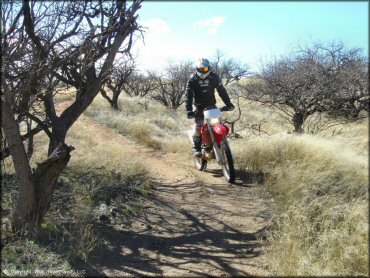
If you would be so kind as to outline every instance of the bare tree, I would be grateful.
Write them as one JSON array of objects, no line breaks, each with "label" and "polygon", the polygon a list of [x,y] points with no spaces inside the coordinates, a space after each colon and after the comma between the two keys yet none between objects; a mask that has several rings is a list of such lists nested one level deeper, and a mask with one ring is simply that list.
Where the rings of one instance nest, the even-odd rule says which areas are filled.
[{"label": "bare tree", "polygon": [[135,96],[144,97],[150,94],[155,91],[158,85],[155,78],[153,78],[153,75],[149,73],[145,74],[141,72],[133,72],[128,78],[126,83],[125,83],[123,87],[126,94],[127,94],[131,97]]},{"label": "bare tree", "polygon": [[243,96],[243,91],[240,90],[238,85],[235,84],[229,88],[228,91],[233,100],[234,106],[235,104],[235,109],[232,114],[226,115],[224,121],[230,125],[230,134],[231,138],[241,138],[241,135],[237,132],[247,129],[254,135],[259,135],[264,134],[271,135],[262,129],[262,125],[265,123],[265,119],[261,120],[258,124],[252,124],[248,125],[243,123],[242,125],[238,124],[238,130],[237,128],[237,124],[241,119],[242,111],[243,111],[241,106],[244,102],[248,101],[244,95]]},{"label": "bare tree", "polygon": [[[1,41],[2,45],[2,87],[1,94],[2,128],[13,162],[19,184],[19,189],[12,220],[14,231],[32,232],[37,231],[47,210],[48,210],[58,177],[69,161],[73,146],[68,146],[65,141],[69,129],[92,102],[111,72],[112,64],[118,52],[126,53],[130,51],[134,32],[139,30],[136,13],[140,7],[142,1],[133,1],[129,7],[126,1],[108,2],[28,1],[18,2],[3,2]],[[22,141],[41,131],[45,132],[49,139],[48,158],[32,170]],[[58,117],[54,99],[59,80],[77,89],[75,100],[65,108]],[[36,127],[22,135],[20,128],[21,122],[27,120],[37,123]]]},{"label": "bare tree", "polygon": [[[269,63],[263,64],[261,73],[257,75],[255,79],[251,79],[243,87],[245,97],[265,103],[276,107],[291,120],[294,126],[294,131],[299,133],[303,132],[303,125],[306,119],[315,113],[320,113],[328,111],[337,107],[340,99],[344,98],[348,100],[344,95],[350,92],[349,88],[352,88],[351,92],[360,92],[368,93],[366,84],[367,80],[358,81],[358,75],[349,74],[354,71],[350,65],[354,63],[358,63],[361,52],[359,49],[345,49],[342,43],[332,43],[327,45],[319,44],[315,44],[310,47],[302,48],[289,56],[279,58]],[[363,74],[360,78],[364,78],[367,74]]]},{"label": "bare tree", "polygon": [[193,67],[193,63],[190,61],[185,61],[177,64],[169,63],[164,73],[165,74],[150,73],[151,77],[156,80],[157,86],[156,91],[152,94],[152,98],[167,107],[173,109],[177,109],[184,101],[184,93],[186,88],[187,82],[191,74],[194,70]]},{"label": "bare tree", "polygon": [[246,100],[241,95],[237,88],[229,88],[228,91],[230,95],[234,100],[235,109],[231,116],[229,114],[225,119],[225,123],[229,124],[230,126],[230,135],[231,135],[236,138],[240,137],[240,136],[236,131],[235,125],[241,118],[242,111],[241,106],[241,101]]},{"label": "bare tree", "polygon": [[105,85],[110,89],[111,93],[107,93],[103,86],[100,91],[102,95],[110,104],[113,109],[119,110],[118,103],[118,99],[120,95],[123,90],[126,83],[127,83],[135,68],[134,60],[129,56],[126,58],[120,58],[120,61],[115,65],[113,67],[111,75],[107,79]]},{"label": "bare tree", "polygon": [[361,56],[361,50],[357,49],[353,49],[349,54],[350,57],[343,57],[341,62],[342,66],[338,73],[338,78],[340,82],[335,95],[332,100],[334,103],[332,104],[333,108],[329,111],[331,115],[344,119],[351,120],[357,120],[361,111],[365,111],[369,112],[369,102],[368,83],[369,77],[368,73],[369,63],[367,58]]},{"label": "bare tree", "polygon": [[215,54],[211,61],[211,66],[213,71],[219,75],[225,86],[233,81],[237,81],[244,77],[249,75],[249,66],[234,58],[230,58],[226,57],[222,51],[218,49]]}]

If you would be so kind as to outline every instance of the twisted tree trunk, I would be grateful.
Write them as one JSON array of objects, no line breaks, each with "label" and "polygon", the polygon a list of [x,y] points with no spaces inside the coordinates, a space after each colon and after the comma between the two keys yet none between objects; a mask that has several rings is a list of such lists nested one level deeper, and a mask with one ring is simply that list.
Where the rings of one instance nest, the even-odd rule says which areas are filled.
[{"label": "twisted tree trunk", "polygon": [[32,225],[38,230],[45,215],[50,206],[51,201],[54,193],[57,181],[61,173],[66,167],[70,159],[70,152],[74,149],[72,146],[68,146],[64,144],[60,144],[49,157],[39,165],[32,175],[32,182],[34,187],[35,193],[35,207],[33,212]]},{"label": "twisted tree trunk", "polygon": [[302,112],[296,112],[293,117],[294,132],[299,133],[303,133],[303,124],[305,120],[305,118]]},{"label": "twisted tree trunk", "polygon": [[101,94],[109,103],[114,110],[119,110],[118,101],[120,94],[120,92],[111,89],[112,91],[112,98],[110,98],[104,88],[101,88],[100,90]]}]

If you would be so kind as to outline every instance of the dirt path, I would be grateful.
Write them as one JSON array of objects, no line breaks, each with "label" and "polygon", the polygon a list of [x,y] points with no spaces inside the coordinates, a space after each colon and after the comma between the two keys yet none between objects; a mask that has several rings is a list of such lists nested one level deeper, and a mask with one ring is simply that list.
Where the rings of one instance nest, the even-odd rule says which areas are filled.
[{"label": "dirt path", "polygon": [[139,145],[89,118],[83,116],[79,119],[89,125],[93,125],[96,132],[116,142],[120,142],[127,153],[128,160],[131,155],[141,158],[155,179],[154,187],[140,215],[135,217],[130,225],[108,226],[104,235],[105,241],[99,252],[93,256],[85,266],[89,275],[126,276],[179,276],[183,277],[196,276],[226,276],[267,275],[266,264],[262,251],[264,230],[268,221],[267,211],[261,198],[261,188],[255,184],[250,184],[248,179],[237,178],[236,184],[230,185],[224,180],[219,166],[215,163],[209,165],[206,172],[197,171],[191,161],[183,160],[178,154],[165,154]]}]

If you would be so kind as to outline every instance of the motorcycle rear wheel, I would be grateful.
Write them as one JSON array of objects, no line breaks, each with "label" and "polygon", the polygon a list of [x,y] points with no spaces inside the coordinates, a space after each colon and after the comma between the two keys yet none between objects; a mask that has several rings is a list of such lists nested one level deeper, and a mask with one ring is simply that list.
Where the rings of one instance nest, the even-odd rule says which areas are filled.
[{"label": "motorcycle rear wheel", "polygon": [[231,150],[227,141],[225,137],[222,142],[221,145],[221,151],[223,163],[222,164],[222,171],[225,178],[227,182],[232,183],[234,182],[236,177],[235,173],[233,157],[232,156]]},{"label": "motorcycle rear wheel", "polygon": [[202,171],[205,169],[206,169],[207,165],[207,160],[197,157],[194,158],[195,162],[195,165],[197,169],[197,170]]}]

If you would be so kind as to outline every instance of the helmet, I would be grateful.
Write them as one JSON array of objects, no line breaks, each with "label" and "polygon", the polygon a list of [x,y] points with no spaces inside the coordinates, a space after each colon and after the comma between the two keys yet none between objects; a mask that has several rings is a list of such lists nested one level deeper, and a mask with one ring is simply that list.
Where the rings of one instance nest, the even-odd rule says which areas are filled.
[{"label": "helmet", "polygon": [[199,58],[196,69],[197,71],[197,75],[202,79],[206,79],[208,76],[210,72],[210,64],[208,60],[209,59],[201,58],[200,60]]}]

